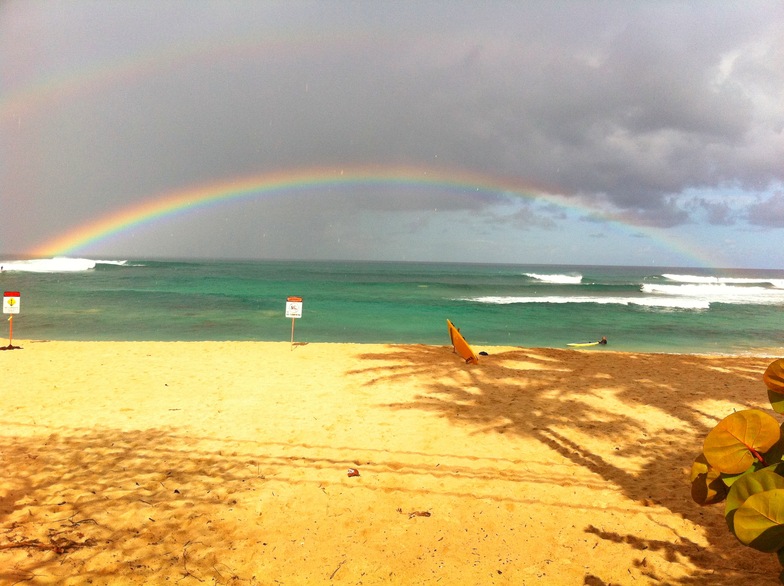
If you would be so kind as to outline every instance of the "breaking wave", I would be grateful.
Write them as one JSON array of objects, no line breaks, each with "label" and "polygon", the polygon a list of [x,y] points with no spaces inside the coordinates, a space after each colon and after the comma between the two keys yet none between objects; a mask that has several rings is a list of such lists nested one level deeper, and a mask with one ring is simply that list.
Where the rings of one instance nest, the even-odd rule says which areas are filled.
[{"label": "breaking wave", "polygon": [[523,304],[527,303],[542,304],[590,303],[601,304],[633,305],[656,308],[681,309],[709,309],[709,301],[698,299],[657,297],[656,296],[640,297],[586,296],[529,296],[525,297],[511,296],[485,296],[483,297],[465,298],[461,300],[489,304]]},{"label": "breaking wave", "polygon": [[675,282],[697,284],[736,285],[741,285],[768,284],[776,288],[780,288],[784,289],[784,279],[747,278],[741,277],[726,277],[702,276],[683,274],[662,274],[663,278]]},{"label": "breaking wave", "polygon": [[102,264],[123,266],[127,264],[127,260],[97,260],[82,258],[55,257],[47,259],[14,260],[0,261],[0,270],[4,272],[8,271],[42,273],[73,272],[80,272],[95,269],[96,265]]},{"label": "breaking wave", "polygon": [[[679,298],[698,299],[711,302],[758,305],[771,305],[784,304],[784,287],[741,286],[715,282],[700,284],[669,285],[665,284],[642,284],[641,291],[645,294],[651,294]],[[771,283],[768,281],[758,281],[754,283]]]},{"label": "breaking wave", "polygon": [[524,275],[532,279],[547,283],[558,284],[580,284],[582,280],[582,275],[578,274],[550,274],[528,273],[524,273]]}]

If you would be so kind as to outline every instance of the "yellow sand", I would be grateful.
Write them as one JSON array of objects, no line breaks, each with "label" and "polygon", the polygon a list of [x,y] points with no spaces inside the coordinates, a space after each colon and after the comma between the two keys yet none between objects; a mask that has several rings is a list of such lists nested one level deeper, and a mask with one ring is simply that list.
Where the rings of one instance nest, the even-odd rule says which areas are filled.
[{"label": "yellow sand", "polygon": [[466,365],[446,346],[258,343],[114,343],[14,341],[24,349],[1,353],[0,583],[5,584],[555,584],[776,584],[779,567],[774,557],[741,546],[725,528],[722,505],[700,508],[690,498],[688,472],[709,428],[736,408],[769,408],[761,375],[773,358],[618,353],[601,349],[579,350],[492,348],[478,365]]}]

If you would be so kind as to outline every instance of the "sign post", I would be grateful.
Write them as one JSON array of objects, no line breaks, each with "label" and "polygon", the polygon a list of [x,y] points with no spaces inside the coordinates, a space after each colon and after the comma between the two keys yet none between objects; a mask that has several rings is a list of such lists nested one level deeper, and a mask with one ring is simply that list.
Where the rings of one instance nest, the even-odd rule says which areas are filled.
[{"label": "sign post", "polygon": [[14,346],[12,342],[13,336],[13,317],[20,312],[20,293],[15,291],[5,291],[3,298],[3,314],[10,314],[9,320],[9,345],[4,347],[0,347],[0,350],[5,350],[22,349],[18,346]]},{"label": "sign post", "polygon": [[292,319],[291,332],[291,348],[293,351],[295,320],[302,317],[302,297],[291,296],[287,298],[285,316]]}]

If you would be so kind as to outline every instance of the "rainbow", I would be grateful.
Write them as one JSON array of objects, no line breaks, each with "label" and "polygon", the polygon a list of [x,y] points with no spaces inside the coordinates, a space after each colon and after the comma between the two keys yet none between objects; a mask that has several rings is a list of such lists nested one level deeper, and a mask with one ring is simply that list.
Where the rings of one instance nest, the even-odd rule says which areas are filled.
[{"label": "rainbow", "polygon": [[705,255],[677,242],[672,234],[665,240],[651,228],[637,226],[583,204],[575,198],[567,198],[553,189],[516,179],[500,178],[462,170],[422,168],[416,167],[364,166],[351,168],[341,167],[295,169],[233,179],[228,181],[182,189],[149,198],[79,226],[35,247],[30,253],[35,256],[65,256],[75,254],[133,228],[154,223],[162,219],[228,203],[276,195],[278,196],[311,190],[324,190],[333,187],[372,186],[446,190],[472,197],[511,196],[547,202],[592,218],[613,224],[625,230],[643,234],[661,242],[665,247],[688,257],[705,266],[713,265]]},{"label": "rainbow", "polygon": [[[341,185],[392,185],[452,190],[473,197],[491,197],[501,193],[550,203],[614,225],[627,232],[645,235],[667,248],[707,266],[716,266],[705,253],[670,232],[666,233],[601,211],[580,202],[578,198],[565,198],[556,190],[515,179],[506,179],[458,170],[438,170],[407,167],[361,167],[300,169],[227,180],[220,183],[197,186],[160,194],[77,227],[35,247],[28,253],[37,256],[55,256],[72,254],[140,225],[153,223],[157,220],[225,202]],[[251,55],[258,59],[280,59],[299,53],[322,50],[325,43],[350,49],[367,42],[377,47],[381,31],[355,31],[339,36],[296,35],[278,31],[262,37],[248,35],[234,38],[160,45],[149,50],[86,63],[78,69],[47,72],[0,95],[0,124],[20,123],[26,117],[49,106],[52,101],[82,99],[91,93],[132,84],[151,75],[180,67],[182,63],[219,61]]]},{"label": "rainbow", "polygon": [[540,198],[555,202],[559,198],[550,194],[543,188],[510,180],[500,180],[474,173],[407,167],[380,167],[367,166],[351,168],[315,168],[290,170],[234,179],[229,181],[179,190],[148,199],[82,225],[36,247],[31,253],[37,256],[62,255],[71,254],[137,226],[152,223],[166,217],[183,214],[231,201],[249,200],[267,196],[317,189],[323,190],[336,186],[382,186],[442,189],[473,194],[511,193],[533,199]]},{"label": "rainbow", "polygon": [[352,47],[362,43],[378,44],[380,33],[353,31],[351,35],[323,36],[315,34],[305,35],[275,31],[260,38],[256,34],[194,42],[167,43],[142,51],[138,51],[106,59],[94,59],[77,68],[44,72],[27,82],[0,93],[0,122],[16,122],[48,107],[52,102],[83,99],[91,94],[119,87],[132,86],[140,81],[157,74],[178,70],[185,64],[207,64],[250,57],[259,62],[266,59],[283,58],[303,53],[323,51],[326,44],[338,47]]}]

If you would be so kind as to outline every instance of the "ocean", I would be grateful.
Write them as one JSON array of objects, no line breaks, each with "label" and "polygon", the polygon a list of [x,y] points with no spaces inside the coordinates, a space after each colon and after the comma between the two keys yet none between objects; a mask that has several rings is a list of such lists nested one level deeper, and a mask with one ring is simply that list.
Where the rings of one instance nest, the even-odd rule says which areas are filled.
[{"label": "ocean", "polygon": [[[590,342],[606,336],[609,344],[591,350],[695,353],[784,355],[784,271],[602,266],[555,266],[382,262],[161,260],[107,260],[57,258],[28,260],[1,260],[0,288],[21,293],[20,313],[13,318],[13,340],[204,341],[238,340],[291,341],[292,321],[284,315],[288,296],[302,297],[302,317],[294,321],[294,342],[392,343],[449,345],[446,318],[456,324],[477,353],[492,346],[565,347],[570,343]],[[0,325],[0,340],[8,337],[8,329]]]}]

